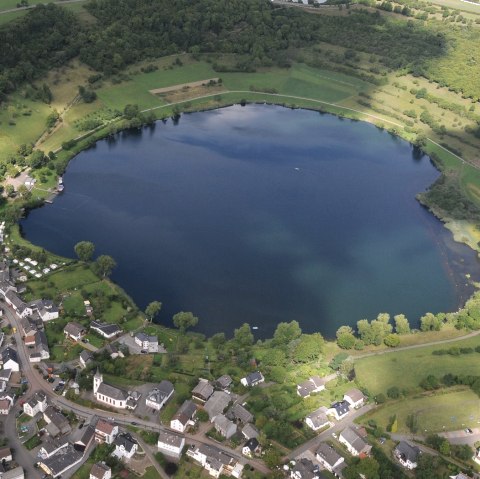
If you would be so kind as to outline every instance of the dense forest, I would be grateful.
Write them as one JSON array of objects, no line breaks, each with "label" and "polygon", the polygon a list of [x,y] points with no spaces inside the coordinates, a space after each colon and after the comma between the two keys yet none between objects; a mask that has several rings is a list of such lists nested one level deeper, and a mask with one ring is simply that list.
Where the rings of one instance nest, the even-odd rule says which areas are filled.
[{"label": "dense forest", "polygon": [[179,52],[206,52],[237,53],[246,56],[253,65],[281,64],[285,62],[285,50],[307,46],[324,41],[382,56],[384,64],[392,68],[404,68],[414,71],[422,71],[424,62],[443,55],[446,49],[446,38],[444,33],[430,31],[419,22],[392,20],[379,14],[356,10],[345,16],[312,15],[299,10],[274,7],[268,0],[172,0],[92,0],[85,6],[97,21],[87,25],[79,23],[73,14],[55,5],[38,6],[21,19],[0,28],[0,93],[6,94],[16,89],[22,83],[37,78],[50,68],[61,65],[78,54],[84,63],[108,75],[118,73],[126,66],[141,59],[158,57]]}]

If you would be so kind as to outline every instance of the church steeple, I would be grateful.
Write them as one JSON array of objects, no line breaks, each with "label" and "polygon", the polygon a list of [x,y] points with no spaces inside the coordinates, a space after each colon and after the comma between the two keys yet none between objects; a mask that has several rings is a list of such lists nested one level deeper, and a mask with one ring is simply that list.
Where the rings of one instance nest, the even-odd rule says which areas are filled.
[{"label": "church steeple", "polygon": [[93,391],[95,395],[98,389],[98,388],[103,381],[103,376],[100,372],[99,368],[97,368],[97,370],[94,376],[93,381]]}]

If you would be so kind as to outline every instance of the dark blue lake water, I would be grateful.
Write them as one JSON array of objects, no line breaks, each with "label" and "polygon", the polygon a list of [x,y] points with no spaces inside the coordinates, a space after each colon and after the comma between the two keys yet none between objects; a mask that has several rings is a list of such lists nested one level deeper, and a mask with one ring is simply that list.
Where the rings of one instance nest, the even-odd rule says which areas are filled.
[{"label": "dark blue lake water", "polygon": [[164,302],[159,321],[171,325],[171,315],[181,310],[192,311],[201,319],[197,329],[209,335],[222,330],[229,334],[244,321],[259,327],[259,336],[270,335],[279,321],[298,320],[305,332],[319,331],[330,338],[341,324],[353,325],[361,318],[374,318],[380,312],[405,313],[414,326],[423,313],[456,310],[470,290],[465,284],[465,271],[478,268],[473,251],[452,241],[449,231],[417,202],[414,196],[428,187],[439,175],[427,157],[416,158],[410,145],[370,125],[303,110],[260,105],[243,107],[238,106],[182,116],[179,124],[157,122],[156,127],[120,134],[113,140],[105,140],[73,159],[64,177],[65,191],[54,203],[33,211],[21,224],[26,238],[56,253],[72,257],[74,244],[83,239],[95,242],[98,254],[111,254],[119,264],[112,277],[143,309],[152,299]]}]

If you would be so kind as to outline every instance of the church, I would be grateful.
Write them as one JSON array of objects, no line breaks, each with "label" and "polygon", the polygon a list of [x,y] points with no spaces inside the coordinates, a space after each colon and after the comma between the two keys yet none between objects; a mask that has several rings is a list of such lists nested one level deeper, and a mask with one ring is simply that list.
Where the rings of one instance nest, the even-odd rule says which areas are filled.
[{"label": "church", "polygon": [[103,380],[103,376],[98,369],[94,377],[93,386],[93,390],[95,398],[98,401],[113,407],[121,409],[127,409],[127,401],[129,397],[129,394],[123,390],[105,383]]}]

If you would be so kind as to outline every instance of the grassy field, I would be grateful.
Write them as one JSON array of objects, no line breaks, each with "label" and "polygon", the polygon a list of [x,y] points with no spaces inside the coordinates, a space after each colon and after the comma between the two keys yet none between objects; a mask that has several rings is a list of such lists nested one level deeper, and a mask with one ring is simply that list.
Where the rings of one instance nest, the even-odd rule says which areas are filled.
[{"label": "grassy field", "polygon": [[357,360],[354,365],[358,381],[373,395],[386,392],[390,387],[395,386],[401,389],[412,390],[419,389],[419,382],[430,374],[440,377],[448,373],[470,375],[480,375],[480,357],[478,353],[455,356],[448,355],[438,356],[431,354],[435,350],[456,346],[461,347],[475,347],[480,345],[480,335],[466,340],[456,341],[444,346],[439,345],[373,356]]},{"label": "grassy field", "polygon": [[438,393],[418,396],[388,403],[363,416],[361,420],[365,422],[370,419],[374,419],[380,427],[386,428],[391,421],[391,417],[396,415],[398,420],[398,433],[409,433],[406,421],[408,415],[414,414],[418,422],[418,433],[422,434],[452,430],[460,430],[466,427],[476,428],[480,422],[480,398],[469,389],[454,388],[442,391]]}]

